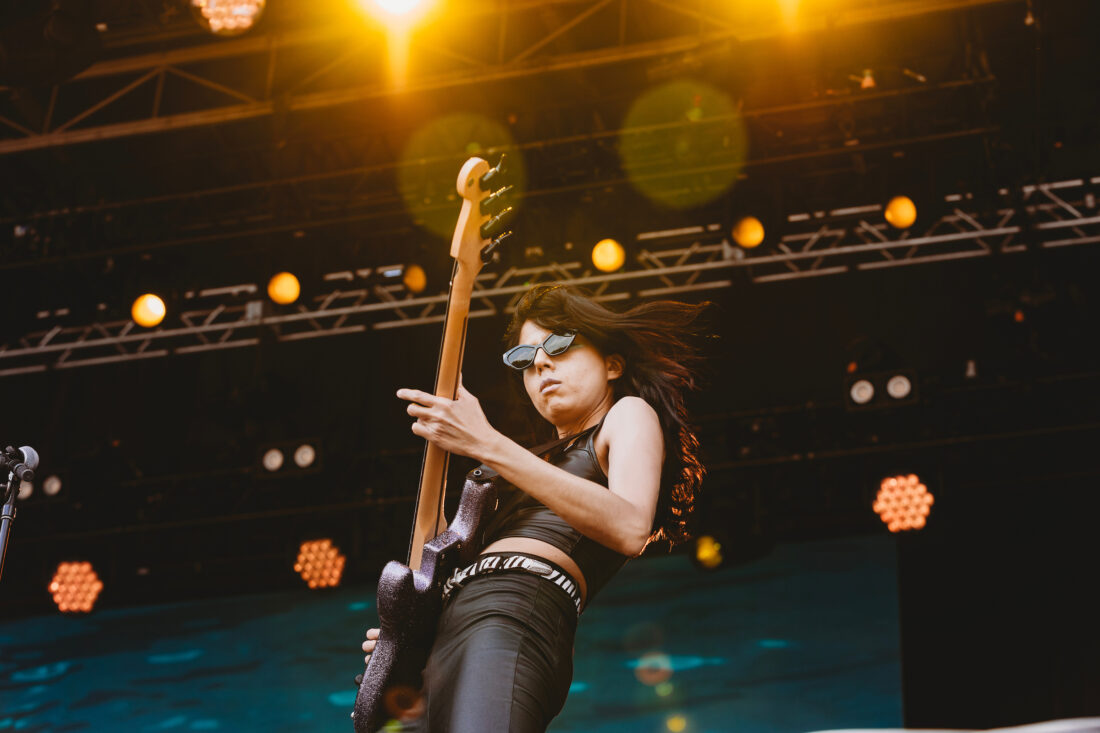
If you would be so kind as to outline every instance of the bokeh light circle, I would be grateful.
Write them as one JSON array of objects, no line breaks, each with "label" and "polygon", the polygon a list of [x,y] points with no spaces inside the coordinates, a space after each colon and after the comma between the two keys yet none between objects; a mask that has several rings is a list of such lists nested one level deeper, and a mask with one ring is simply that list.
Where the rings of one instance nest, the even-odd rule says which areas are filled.
[{"label": "bokeh light circle", "polygon": [[150,328],[157,326],[162,322],[166,314],[166,307],[164,301],[156,295],[151,293],[146,293],[137,298],[133,304],[131,314],[134,322],[143,327]]},{"label": "bokeh light circle", "polygon": [[666,654],[659,652],[650,652],[643,655],[635,665],[634,672],[637,679],[644,684],[651,686],[655,686],[668,681],[673,673],[671,660]]},{"label": "bokeh light circle", "polygon": [[726,93],[701,81],[684,79],[668,82],[646,92],[633,103],[625,118],[619,141],[619,153],[623,170],[631,184],[637,191],[660,206],[677,209],[688,209],[716,199],[732,186],[739,174],[746,158],[748,145],[745,127],[733,101]]},{"label": "bokeh light circle", "polygon": [[593,248],[591,257],[593,263],[597,269],[603,272],[613,272],[621,268],[625,261],[625,251],[621,244],[613,239],[607,238],[599,241]]},{"label": "bokeh light circle", "polygon": [[906,229],[910,227],[915,223],[917,216],[917,212],[915,204],[909,197],[903,196],[896,196],[889,201],[885,210],[884,217],[891,226],[898,229]]},{"label": "bokeh light circle", "polygon": [[753,248],[759,245],[764,241],[765,235],[765,229],[763,224],[758,218],[751,216],[746,216],[739,219],[731,231],[732,236],[738,245],[744,248]]},{"label": "bokeh light circle", "polygon": [[455,189],[455,182],[463,162],[471,156],[480,156],[494,166],[503,152],[507,154],[507,182],[514,186],[515,207],[522,203],[522,195],[526,188],[526,176],[523,158],[518,152],[513,138],[506,127],[484,116],[470,113],[455,113],[439,117],[423,125],[411,134],[403,149],[398,170],[398,187],[407,210],[414,221],[435,234],[450,238],[462,203]]},{"label": "bokeh light circle", "polygon": [[300,283],[296,276],[289,272],[280,272],[272,277],[269,281],[268,286],[268,293],[271,300],[278,304],[285,305],[295,302],[298,298],[300,294]]}]

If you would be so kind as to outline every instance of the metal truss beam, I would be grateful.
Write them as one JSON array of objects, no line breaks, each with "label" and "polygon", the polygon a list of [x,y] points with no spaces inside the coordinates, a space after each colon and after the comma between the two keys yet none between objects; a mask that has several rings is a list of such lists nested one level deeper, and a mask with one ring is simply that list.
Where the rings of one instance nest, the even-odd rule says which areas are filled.
[{"label": "metal truss beam", "polygon": [[[385,42],[363,43],[367,30],[333,27],[267,35],[97,63],[68,83],[54,88],[43,120],[29,120],[0,116],[0,131],[8,135],[0,141],[0,156],[24,151],[254,119],[281,113],[316,110],[418,92],[427,92],[681,54],[724,40],[749,41],[778,37],[790,30],[776,19],[749,18],[747,22],[716,11],[707,13],[662,0],[543,0],[539,2],[492,4],[496,22],[473,24],[485,36],[476,46],[486,50],[487,58],[475,58],[435,37],[411,48],[410,55],[435,60],[401,84],[388,79],[365,85],[335,85],[330,81],[335,73],[367,67],[386,68]],[[851,3],[801,20],[800,31],[812,33],[1005,3],[1012,0],[895,0],[891,2]],[[699,22],[695,32],[684,34],[682,24],[668,23],[663,37],[637,41],[626,34],[628,14],[658,12]],[[602,11],[618,8],[619,24],[607,23],[600,27],[598,47],[578,52],[554,52],[558,46],[570,48],[573,34],[590,34]],[[276,82],[279,70],[293,66],[285,56],[304,50],[324,58],[296,76]],[[243,58],[259,55],[265,58],[266,70],[242,82],[233,67]],[[152,101],[145,114],[118,111],[123,100],[152,87]],[[62,121],[54,118],[70,96],[83,102]],[[181,82],[206,90],[200,104]],[[103,79],[121,79],[114,91],[102,92]],[[569,7],[569,13],[545,13],[545,6]],[[531,39],[530,28],[540,28],[541,36]],[[173,105],[166,104],[165,94],[174,94]],[[128,118],[102,122],[113,114]],[[592,46],[590,39],[576,44]],[[178,111],[164,115],[165,107]]]},{"label": "metal truss beam", "polygon": [[[598,273],[585,263],[574,261],[482,273],[475,288],[470,316],[474,318],[509,312],[522,293],[537,282],[557,281],[586,286],[607,301],[727,288],[733,272],[742,269],[752,282],[761,283],[958,260],[1100,243],[1100,216],[1096,212],[1095,192],[1100,176],[1000,191],[1002,197],[1015,193],[1020,206],[981,212],[970,194],[947,196],[940,217],[920,231],[896,231],[881,221],[881,204],[788,214],[784,233],[775,246],[746,251],[729,243],[723,224],[711,224],[638,234],[632,245],[633,268],[611,273]],[[0,347],[0,377],[28,373],[257,345],[264,334],[279,341],[291,341],[442,322],[447,295],[413,296],[398,285],[378,284],[370,268],[326,274],[324,292],[308,303],[277,311],[262,296],[262,287],[253,283],[187,293],[187,304],[163,326],[147,331],[124,319],[77,325],[48,325]],[[58,314],[39,314],[47,323]]]}]

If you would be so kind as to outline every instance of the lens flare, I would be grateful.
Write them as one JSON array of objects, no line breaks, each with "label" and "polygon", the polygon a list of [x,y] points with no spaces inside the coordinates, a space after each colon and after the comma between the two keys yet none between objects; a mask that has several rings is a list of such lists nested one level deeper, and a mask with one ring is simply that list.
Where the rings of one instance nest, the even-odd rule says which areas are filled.
[{"label": "lens flare", "polygon": [[507,129],[493,120],[474,114],[456,113],[434,119],[412,133],[402,151],[398,173],[398,186],[406,207],[414,221],[433,233],[450,238],[461,202],[455,191],[455,180],[462,161],[471,155],[479,155],[495,165],[501,153],[508,153],[508,179],[513,186],[517,201],[521,202],[526,181],[523,156],[516,151],[515,142]]},{"label": "lens flare", "polygon": [[729,95],[705,83],[694,80],[677,80],[651,89],[636,100],[626,115],[619,141],[619,152],[624,172],[635,189],[659,205],[670,208],[687,209],[712,201],[729,189],[737,178],[747,156],[747,137],[743,121]]}]

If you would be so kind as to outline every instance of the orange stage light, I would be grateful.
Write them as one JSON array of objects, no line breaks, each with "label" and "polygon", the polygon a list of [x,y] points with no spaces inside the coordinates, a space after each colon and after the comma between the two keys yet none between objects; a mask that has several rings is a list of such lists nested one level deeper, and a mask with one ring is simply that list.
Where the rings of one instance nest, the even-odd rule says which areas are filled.
[{"label": "orange stage light", "polygon": [[138,325],[149,328],[159,325],[163,320],[166,314],[166,307],[164,301],[156,295],[151,293],[146,293],[137,298],[133,303],[131,313],[133,319]]},{"label": "orange stage light", "polygon": [[287,305],[296,301],[300,294],[300,283],[296,276],[289,272],[280,272],[272,277],[268,284],[268,294],[272,301],[281,305]]},{"label": "orange stage light", "polygon": [[924,528],[935,498],[915,474],[884,478],[872,507],[891,532],[898,532],[906,530]]},{"label": "orange stage light", "polygon": [[625,252],[621,244],[613,239],[608,238],[600,241],[595,245],[592,251],[592,261],[596,268],[604,272],[613,272],[621,268],[625,261]]},{"label": "orange stage light", "polygon": [[332,587],[339,585],[346,559],[332,543],[331,539],[325,539],[302,542],[294,568],[311,588]]},{"label": "orange stage light", "polygon": [[59,610],[63,612],[90,612],[104,586],[89,562],[63,562],[59,564],[48,588]]}]

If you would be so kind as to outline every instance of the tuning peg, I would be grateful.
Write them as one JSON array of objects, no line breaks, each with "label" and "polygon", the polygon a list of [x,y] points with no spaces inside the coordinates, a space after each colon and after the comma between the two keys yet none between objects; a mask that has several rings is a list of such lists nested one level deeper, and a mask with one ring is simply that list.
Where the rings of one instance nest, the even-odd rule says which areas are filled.
[{"label": "tuning peg", "polygon": [[498,214],[508,205],[510,196],[514,188],[512,185],[507,185],[484,199],[480,203],[480,212],[484,215],[494,215]]},{"label": "tuning peg", "polygon": [[509,230],[504,232],[494,239],[490,244],[485,246],[481,251],[480,255],[483,263],[488,263],[491,259],[496,249],[506,240],[513,235],[513,231]]},{"label": "tuning peg", "polygon": [[496,166],[485,173],[480,179],[482,189],[492,188],[494,183],[499,184],[503,179],[506,173],[505,163],[506,155],[502,154]]},{"label": "tuning peg", "polygon": [[482,225],[479,231],[482,239],[487,239],[495,237],[501,233],[506,225],[511,220],[514,210],[512,207],[508,207]]}]

